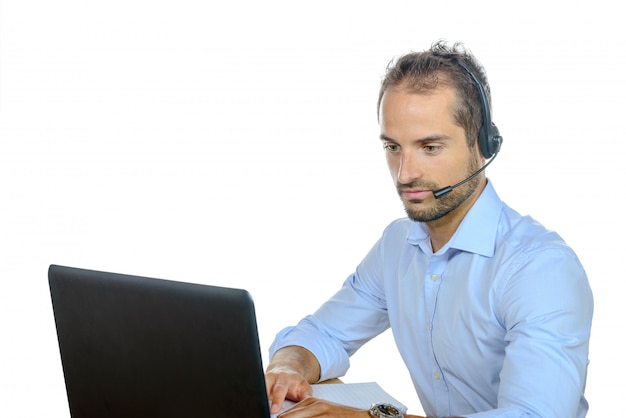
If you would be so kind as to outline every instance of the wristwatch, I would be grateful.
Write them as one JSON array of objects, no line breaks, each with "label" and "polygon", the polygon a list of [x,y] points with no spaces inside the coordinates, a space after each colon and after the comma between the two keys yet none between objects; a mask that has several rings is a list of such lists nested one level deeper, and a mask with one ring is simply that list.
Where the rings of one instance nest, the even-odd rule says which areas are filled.
[{"label": "wristwatch", "polygon": [[387,403],[382,404],[374,403],[369,410],[370,416],[376,418],[404,418],[404,416],[397,407],[390,404],[385,404]]}]

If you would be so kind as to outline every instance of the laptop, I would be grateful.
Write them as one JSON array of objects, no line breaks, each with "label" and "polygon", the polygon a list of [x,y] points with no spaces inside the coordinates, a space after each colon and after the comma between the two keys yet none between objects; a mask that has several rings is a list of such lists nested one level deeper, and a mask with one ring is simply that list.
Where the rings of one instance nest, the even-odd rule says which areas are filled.
[{"label": "laptop", "polygon": [[270,418],[254,307],[251,295],[245,290],[89,270],[51,264],[48,273],[53,309],[70,412],[73,418],[126,417],[176,418],[221,417]]}]

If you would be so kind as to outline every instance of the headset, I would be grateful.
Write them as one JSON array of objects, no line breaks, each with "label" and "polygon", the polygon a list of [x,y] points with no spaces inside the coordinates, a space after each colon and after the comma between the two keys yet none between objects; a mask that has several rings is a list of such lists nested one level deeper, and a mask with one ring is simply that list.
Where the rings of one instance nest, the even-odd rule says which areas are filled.
[{"label": "headset", "polygon": [[482,124],[479,132],[478,139],[481,153],[487,160],[498,153],[503,140],[496,125],[495,125],[491,119],[489,106],[486,92],[482,84],[466,64],[459,60],[458,63],[472,78],[478,92],[481,104],[482,118]]},{"label": "headset", "polygon": [[433,191],[434,198],[438,199],[446,195],[451,192],[456,188],[470,181],[487,168],[487,167],[496,157],[500,149],[503,140],[496,125],[492,122],[486,92],[482,84],[466,64],[459,60],[456,61],[472,78],[480,97],[482,116],[482,123],[479,132],[478,139],[480,151],[484,158],[489,159],[489,161],[468,177],[461,181],[453,185],[447,186]]}]

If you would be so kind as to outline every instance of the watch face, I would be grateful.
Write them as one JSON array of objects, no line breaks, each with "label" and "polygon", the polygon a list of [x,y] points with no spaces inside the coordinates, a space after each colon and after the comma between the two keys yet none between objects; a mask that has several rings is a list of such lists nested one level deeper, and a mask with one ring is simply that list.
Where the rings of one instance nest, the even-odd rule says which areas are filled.
[{"label": "watch face", "polygon": [[402,417],[399,410],[395,407],[393,405],[387,404],[375,404],[372,409],[376,412],[376,416],[383,417]]},{"label": "watch face", "polygon": [[379,404],[377,407],[379,411],[385,414],[392,414],[396,412],[394,411],[390,411],[389,405]]}]

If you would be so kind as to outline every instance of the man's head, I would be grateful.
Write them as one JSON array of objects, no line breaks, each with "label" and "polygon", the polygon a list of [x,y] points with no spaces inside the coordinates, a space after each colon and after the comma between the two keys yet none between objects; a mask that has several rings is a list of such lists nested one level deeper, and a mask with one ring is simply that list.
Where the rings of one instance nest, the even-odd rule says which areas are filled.
[{"label": "man's head", "polygon": [[[445,222],[458,223],[476,199],[485,183],[484,172],[479,176],[472,176],[484,163],[477,141],[479,129],[483,123],[480,94],[469,71],[477,73],[476,77],[484,85],[487,96],[488,89],[482,68],[471,55],[459,44],[449,47],[442,42],[433,45],[429,51],[408,54],[398,59],[389,68],[381,87],[378,104],[382,140],[391,174],[410,218],[422,222],[433,222],[445,217]],[[471,180],[439,199],[434,198],[432,191],[456,183],[471,176]]]},{"label": "man's head", "polygon": [[473,79],[467,70],[471,71],[483,87],[488,101],[487,105],[491,110],[491,101],[490,88],[483,67],[470,52],[460,43],[456,43],[451,46],[442,41],[434,43],[427,51],[409,53],[398,58],[390,63],[380,88],[377,106],[377,111],[380,116],[380,107],[384,93],[390,88],[397,88],[401,87],[412,93],[426,95],[441,87],[451,87],[457,94],[457,100],[454,110],[454,116],[456,121],[466,132],[468,144],[471,147],[477,139],[479,130],[482,124],[481,99]]}]

